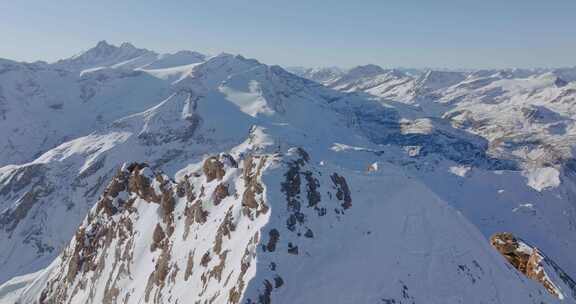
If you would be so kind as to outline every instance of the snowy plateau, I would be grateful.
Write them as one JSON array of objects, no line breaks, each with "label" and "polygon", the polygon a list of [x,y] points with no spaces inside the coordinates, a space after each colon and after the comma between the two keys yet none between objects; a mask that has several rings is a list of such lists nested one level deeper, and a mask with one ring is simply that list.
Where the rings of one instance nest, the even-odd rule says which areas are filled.
[{"label": "snowy plateau", "polygon": [[126,43],[116,46],[103,41],[87,51],[53,63],[0,60],[0,304],[121,303],[303,303],[444,304],[467,303],[576,303],[576,80],[576,68],[475,70],[466,71],[387,69],[371,64],[350,69],[270,66],[239,55],[223,54],[210,56],[191,51],[161,54]]}]

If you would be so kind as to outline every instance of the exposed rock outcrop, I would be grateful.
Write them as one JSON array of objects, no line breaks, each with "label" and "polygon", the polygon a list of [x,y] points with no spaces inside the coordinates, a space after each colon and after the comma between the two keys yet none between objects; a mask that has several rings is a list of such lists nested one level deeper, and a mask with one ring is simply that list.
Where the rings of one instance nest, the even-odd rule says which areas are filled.
[{"label": "exposed rock outcrop", "polygon": [[207,159],[206,159],[203,165],[203,171],[206,176],[207,182],[210,182],[216,179],[221,180],[225,174],[224,165],[216,156],[213,156]]},{"label": "exposed rock outcrop", "polygon": [[[497,233],[492,236],[490,240],[492,246],[515,268],[529,278],[542,284],[548,292],[559,299],[563,299],[564,295],[559,288],[557,284],[562,283],[567,284],[572,290],[572,294],[575,290],[574,281],[565,274],[550,260],[537,248],[529,245],[521,240],[516,238],[513,234],[505,232],[503,233]],[[562,272],[559,276],[562,282],[554,282],[551,278],[552,273],[547,272]]]},{"label": "exposed rock outcrop", "polygon": [[[129,298],[138,297],[149,303],[165,303],[181,280],[202,285],[196,296],[207,300],[207,303],[220,303],[225,296],[228,302],[239,302],[249,278],[244,278],[254,258],[259,238],[258,230],[253,230],[250,235],[234,234],[238,221],[252,221],[267,210],[261,177],[268,156],[253,155],[241,162],[241,168],[231,155],[209,157],[202,165],[203,175],[191,170],[182,175],[177,182],[158,172],[153,172],[145,163],[133,163],[122,166],[105,189],[99,200],[82,224],[68,247],[64,250],[60,262],[40,294],[40,303],[65,303],[79,298],[88,303],[119,303]],[[147,270],[133,268],[133,255],[149,255],[154,267]],[[137,277],[146,279],[141,290],[135,291],[121,288]],[[238,190],[245,195],[231,195],[230,187],[237,191],[237,182],[244,185]],[[201,249],[201,254],[195,254],[199,242],[213,245]],[[232,250],[245,251],[244,256],[229,257]],[[241,262],[240,271],[236,271],[231,264]],[[177,251],[182,247],[187,249],[184,257]],[[205,228],[216,221],[218,229]],[[208,184],[214,180],[222,181],[215,186]],[[231,173],[230,177],[223,181],[227,171]],[[231,291],[222,294],[218,288]],[[244,204],[248,200],[256,205]],[[184,233],[173,234],[176,229]],[[98,286],[105,286],[104,293]],[[138,248],[147,248],[145,253]],[[212,285],[220,286],[215,290]],[[227,197],[234,201],[228,202]]]}]

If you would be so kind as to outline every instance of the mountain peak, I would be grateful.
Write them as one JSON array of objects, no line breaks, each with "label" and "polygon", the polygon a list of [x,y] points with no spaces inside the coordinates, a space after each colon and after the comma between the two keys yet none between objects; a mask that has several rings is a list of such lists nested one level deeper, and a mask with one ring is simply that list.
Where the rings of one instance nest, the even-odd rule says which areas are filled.
[{"label": "mountain peak", "polygon": [[110,44],[105,40],[101,40],[93,47],[81,53],[70,58],[58,61],[57,65],[76,70],[81,70],[100,67],[111,66],[143,56],[155,57],[158,55],[150,50],[137,48],[130,43],[124,42],[119,46]]},{"label": "mountain peak", "polygon": [[360,74],[368,76],[380,74],[385,73],[385,70],[381,67],[377,65],[373,64],[366,64],[368,65],[363,65],[357,66],[353,68],[348,71],[348,74],[353,75]]},{"label": "mountain peak", "polygon": [[120,48],[127,49],[135,49],[136,47],[132,44],[128,42],[123,42],[122,44],[121,42]]},{"label": "mountain peak", "polygon": [[131,51],[137,53],[151,52],[150,50],[138,48],[129,42],[122,42],[119,46],[109,43],[105,40],[101,40],[93,47],[84,52],[77,56],[78,57],[87,54],[96,54],[105,55],[111,53],[123,51]]},{"label": "mountain peak", "polygon": [[100,41],[99,41],[95,47],[98,48],[109,47],[113,46],[106,41],[107,40],[102,40]]}]

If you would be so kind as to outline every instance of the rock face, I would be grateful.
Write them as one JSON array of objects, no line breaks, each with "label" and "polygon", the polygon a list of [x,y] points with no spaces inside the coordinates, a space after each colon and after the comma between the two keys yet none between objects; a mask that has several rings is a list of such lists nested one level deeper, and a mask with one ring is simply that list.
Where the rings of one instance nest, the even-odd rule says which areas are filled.
[{"label": "rock face", "polygon": [[206,176],[207,180],[207,182],[210,182],[215,179],[221,180],[225,173],[223,167],[224,166],[222,162],[216,157],[209,157],[204,163],[203,167],[203,171]]},{"label": "rock face", "polygon": [[556,264],[551,262],[535,247],[530,246],[515,237],[510,233],[496,233],[491,237],[490,242],[493,247],[515,268],[529,278],[541,284],[551,294],[560,299],[564,299],[564,295],[559,287],[559,284],[566,284],[568,288],[567,292],[571,293],[573,297],[576,297],[576,285],[572,279],[564,273],[559,274],[561,281],[556,283],[551,278],[547,271],[559,271],[555,268],[547,269],[546,264]]},{"label": "rock face", "polygon": [[[261,231],[269,215],[261,176],[272,161],[282,161],[275,156],[251,155],[238,164],[231,155],[209,157],[203,164],[201,172],[182,172],[180,181],[174,182],[160,172],[153,173],[147,164],[141,163],[126,164],[118,171],[104,191],[98,202],[79,228],[73,240],[43,279],[45,283],[38,294],[23,295],[22,301],[33,300],[38,303],[131,303],[143,300],[147,303],[171,303],[173,299],[183,300],[192,297],[197,302],[224,303],[239,303],[255,270],[255,257],[260,250],[273,252],[280,243],[278,230],[272,228],[267,246],[259,247]],[[275,287],[265,279],[265,290],[254,299],[270,299],[273,289],[282,287],[284,281],[279,275],[270,278]],[[282,244],[288,254],[298,254],[298,247],[294,240]],[[199,288],[182,293],[180,289],[184,281]],[[328,192],[337,201],[344,200],[339,188]],[[229,197],[228,188],[218,181],[235,185],[235,197]],[[137,266],[146,260],[143,255],[151,259],[153,267]],[[291,162],[305,163],[302,158],[297,158]],[[213,222],[218,223],[216,230],[210,228]],[[139,284],[143,278],[148,278],[145,284]],[[344,183],[344,177],[339,177],[340,183]],[[306,214],[301,213],[303,223]]]},{"label": "rock face", "polygon": [[[221,288],[231,289],[230,294],[242,293],[245,286],[243,273],[234,271],[231,263],[243,263],[249,268],[251,252],[258,239],[258,232],[253,235],[239,235],[233,233],[243,213],[238,212],[241,208],[240,200],[228,200],[221,194],[220,185],[212,185],[212,171],[208,170],[205,174],[185,174],[178,183],[171,182],[168,177],[159,173],[153,173],[146,164],[133,163],[120,169],[102,195],[99,201],[84,221],[70,245],[64,251],[57,266],[52,272],[37,299],[38,303],[66,303],[79,301],[83,303],[130,303],[142,300],[148,303],[161,303],[170,302],[172,290],[190,279],[201,288],[194,291],[196,299],[222,303],[230,301],[228,294],[209,287],[217,282],[222,283]],[[245,239],[246,254],[242,255],[230,255],[229,239],[240,243],[240,239]],[[209,218],[221,222],[214,234],[197,231]],[[214,246],[205,250],[193,242],[199,238],[213,237]],[[242,169],[233,168],[220,163],[218,174],[220,179],[235,170],[239,176]],[[141,255],[151,256],[153,267],[137,267]],[[141,286],[128,289],[127,285],[138,284],[144,277],[149,279]],[[222,211],[228,210],[222,218],[217,217],[219,212],[214,210],[218,204],[226,205],[217,208]],[[180,247],[187,243],[191,250],[183,252]],[[147,250],[139,249],[142,244],[147,244]],[[255,213],[249,216],[254,219],[259,215]],[[203,254],[192,254],[202,249]],[[192,265],[200,265],[196,271]],[[224,285],[223,274],[227,276]],[[188,185],[183,188],[177,185]],[[207,240],[206,245],[213,243]]]},{"label": "rock face", "polygon": [[510,233],[499,233],[492,236],[490,241],[492,246],[496,248],[506,259],[510,263],[517,269],[524,274],[528,275],[527,271],[527,267],[528,261],[531,255],[525,250],[520,251],[520,245],[517,239]]}]

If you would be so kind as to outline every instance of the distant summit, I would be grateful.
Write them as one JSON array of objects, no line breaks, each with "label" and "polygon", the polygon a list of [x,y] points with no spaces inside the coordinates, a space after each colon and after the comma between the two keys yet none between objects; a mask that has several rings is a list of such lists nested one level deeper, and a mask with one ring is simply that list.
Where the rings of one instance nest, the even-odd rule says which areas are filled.
[{"label": "distant summit", "polygon": [[147,61],[153,61],[158,55],[154,52],[144,49],[140,49],[127,42],[122,43],[119,47],[111,44],[103,40],[99,42],[92,48],[72,57],[58,61],[55,65],[67,69],[82,70],[92,68],[119,66],[132,66],[141,64]]},{"label": "distant summit", "polygon": [[206,56],[200,53],[192,51],[182,51],[172,54],[161,54],[142,48],[138,48],[128,42],[124,42],[117,46],[102,40],[90,49],[72,57],[58,61],[54,65],[60,68],[79,71],[106,68],[113,68],[136,69],[140,68],[147,69],[157,69],[166,68],[202,62],[206,59]]}]

